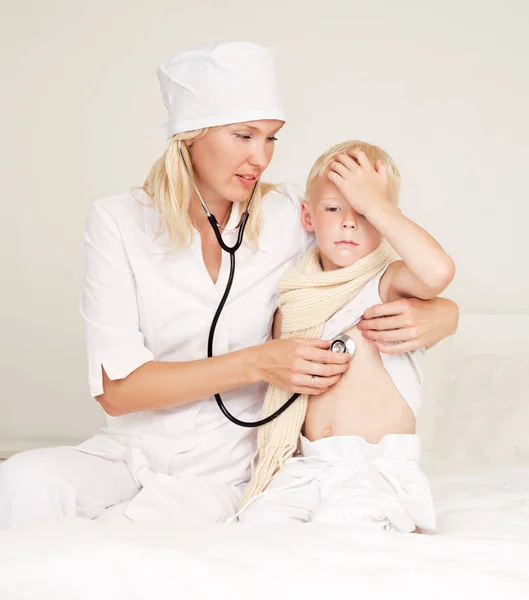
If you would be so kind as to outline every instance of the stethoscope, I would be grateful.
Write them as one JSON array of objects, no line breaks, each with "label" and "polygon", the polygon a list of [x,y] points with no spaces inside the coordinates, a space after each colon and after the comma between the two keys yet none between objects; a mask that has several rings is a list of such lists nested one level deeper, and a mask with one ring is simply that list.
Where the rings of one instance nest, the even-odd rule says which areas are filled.
[{"label": "stethoscope", "polygon": [[[242,244],[245,229],[249,216],[249,210],[255,196],[259,181],[255,184],[247,206],[240,219],[237,240],[233,246],[228,246],[224,241],[221,235],[218,222],[203,199],[183,154],[181,141],[178,139],[178,150],[193,187],[201,203],[203,209],[212,227],[220,247],[230,255],[230,272],[224,293],[214,315],[210,328],[208,337],[207,354],[208,358],[213,356],[213,346],[214,336],[217,324],[232,287],[235,271],[235,253]],[[238,426],[250,428],[262,426],[272,421],[284,412],[300,396],[299,392],[294,394],[275,412],[260,420],[252,422],[242,421],[228,411],[219,393],[215,393],[214,395],[219,408],[226,418]],[[330,350],[334,352],[349,352],[352,356],[355,351],[355,342],[346,335],[340,335],[331,341]]]}]

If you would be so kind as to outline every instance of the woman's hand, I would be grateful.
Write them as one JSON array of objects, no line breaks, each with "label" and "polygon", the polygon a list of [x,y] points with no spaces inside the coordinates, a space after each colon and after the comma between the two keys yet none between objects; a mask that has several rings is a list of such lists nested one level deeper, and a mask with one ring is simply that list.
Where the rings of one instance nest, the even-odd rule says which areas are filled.
[{"label": "woman's hand", "polygon": [[282,339],[272,340],[260,346],[255,347],[256,352],[254,365],[258,373],[258,379],[275,385],[290,392],[311,395],[319,395],[335,384],[349,367],[351,355],[344,353],[340,353],[329,351],[330,341],[307,339]]},{"label": "woman's hand", "polygon": [[435,298],[431,300],[421,300],[410,298],[373,306],[366,310],[363,319],[358,326],[365,338],[372,340],[379,351],[391,354],[398,354],[412,351],[422,347],[429,348],[444,338],[456,332],[459,314],[457,305],[452,301],[442,298]]}]

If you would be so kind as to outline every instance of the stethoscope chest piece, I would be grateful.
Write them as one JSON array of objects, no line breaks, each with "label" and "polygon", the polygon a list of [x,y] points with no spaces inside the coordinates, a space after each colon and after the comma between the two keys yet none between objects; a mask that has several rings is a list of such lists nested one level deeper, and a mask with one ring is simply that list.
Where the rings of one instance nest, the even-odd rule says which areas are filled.
[{"label": "stethoscope chest piece", "polygon": [[354,355],[356,347],[355,343],[348,335],[343,334],[338,336],[331,341],[330,350],[334,352],[347,353]]}]

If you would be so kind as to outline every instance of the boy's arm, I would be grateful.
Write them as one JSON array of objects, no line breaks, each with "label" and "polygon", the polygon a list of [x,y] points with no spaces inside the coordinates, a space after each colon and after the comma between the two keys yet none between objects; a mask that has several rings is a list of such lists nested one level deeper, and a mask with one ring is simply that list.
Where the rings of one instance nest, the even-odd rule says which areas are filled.
[{"label": "boy's arm", "polygon": [[275,339],[280,339],[281,335],[282,317],[282,315],[280,309],[278,308],[275,313],[274,316],[272,328],[272,338]]},{"label": "boy's arm", "polygon": [[373,207],[366,212],[365,217],[388,241],[395,251],[400,255],[402,259],[391,264],[386,271],[380,282],[380,293],[382,301],[387,302],[404,297],[414,297],[425,300],[432,299],[444,290],[453,279],[455,272],[454,262],[433,237],[418,225],[406,217],[393,205],[384,206],[380,204],[373,203]]},{"label": "boy's arm", "polygon": [[422,299],[432,299],[444,290],[454,277],[455,267],[452,260],[435,239],[418,225],[403,215],[392,200],[392,188],[383,165],[379,162],[374,168],[362,151],[351,151],[350,155],[340,154],[332,164],[329,177],[337,186],[358,213],[366,218],[390,244],[403,259],[390,266],[381,281],[381,296],[384,301],[405,297],[416,297]]}]

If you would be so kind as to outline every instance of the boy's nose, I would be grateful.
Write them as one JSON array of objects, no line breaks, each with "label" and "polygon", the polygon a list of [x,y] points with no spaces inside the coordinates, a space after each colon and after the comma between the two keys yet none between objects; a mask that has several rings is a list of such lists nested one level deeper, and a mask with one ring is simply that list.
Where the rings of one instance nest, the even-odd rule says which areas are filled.
[{"label": "boy's nose", "polygon": [[347,229],[351,229],[356,230],[358,227],[356,220],[354,218],[350,218],[345,220],[342,222],[342,228]]}]

